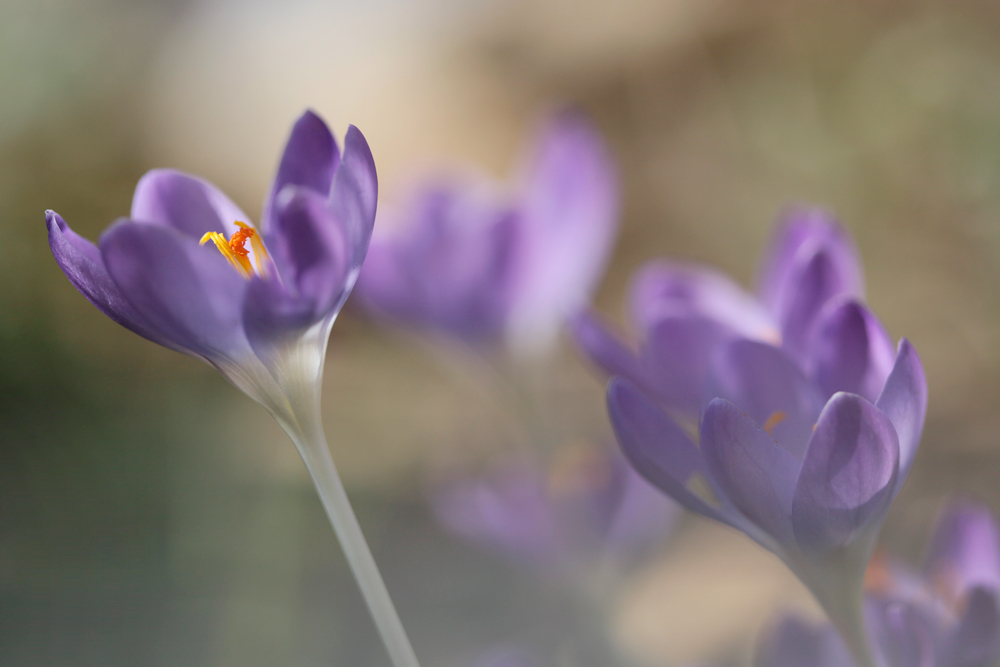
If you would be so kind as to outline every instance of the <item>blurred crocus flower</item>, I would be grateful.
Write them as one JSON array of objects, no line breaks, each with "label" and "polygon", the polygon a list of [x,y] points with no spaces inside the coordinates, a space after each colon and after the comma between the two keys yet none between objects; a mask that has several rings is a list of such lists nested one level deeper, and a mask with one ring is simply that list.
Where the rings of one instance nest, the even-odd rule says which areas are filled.
[{"label": "blurred crocus flower", "polygon": [[[764,328],[754,337],[749,326],[765,310],[745,310],[749,300],[732,300],[732,289],[710,291],[703,279],[691,282],[680,303],[697,313],[677,315],[659,299],[640,300],[646,321],[680,325],[684,335],[651,336],[647,355],[681,361],[688,352],[705,367],[682,378],[691,382],[672,394],[661,390],[677,379],[668,376],[672,364],[643,364],[608,336],[596,347],[592,336],[583,346],[616,375],[608,390],[609,413],[622,450],[637,471],[687,508],[738,529],[780,557],[811,589],[864,667],[872,665],[863,618],[862,580],[883,518],[905,479],[918,446],[926,410],[926,382],[918,354],[906,340],[901,341],[893,363],[891,341],[874,316],[855,298],[861,271],[842,231],[833,223],[808,214],[785,222],[766,266],[762,303],[773,303],[782,337],[769,339]],[[699,446],[669,412],[682,418],[691,414],[694,397],[700,395]],[[684,406],[674,401],[675,395],[686,395],[693,402]],[[598,330],[584,322],[582,339]],[[698,336],[699,328],[719,334]]]},{"label": "blurred crocus flower", "polygon": [[[925,566],[920,572],[881,556],[873,560],[867,576],[869,633],[885,667],[990,667],[1000,661],[1000,531],[994,518],[986,508],[973,503],[964,502],[951,505],[941,517],[932,538]],[[789,615],[762,639],[756,667],[796,667],[800,665],[815,665],[821,667],[857,667],[845,645],[833,628],[827,625],[815,625]]]},{"label": "blurred crocus flower", "polygon": [[618,183],[612,161],[598,131],[578,112],[565,111],[555,114],[541,131],[527,166],[508,188],[472,175],[463,180],[428,184],[375,235],[358,287],[359,295],[374,314],[396,323],[441,333],[477,345],[505,341],[520,352],[542,352],[549,348],[564,321],[586,305],[601,276],[618,230]]},{"label": "blurred crocus flower", "polygon": [[285,425],[300,418],[296,410],[313,410],[331,325],[355,283],[367,250],[374,221],[377,191],[375,167],[366,140],[354,126],[349,129],[342,156],[325,122],[309,111],[296,121],[263,209],[259,227],[224,194],[205,180],[172,170],[153,170],[138,181],[129,218],[118,221],[104,232],[97,246],[73,232],[57,212],[46,213],[50,245],[58,264],[74,286],[111,319],[154,342],[204,360],[275,415]]},{"label": "blurred crocus flower", "polygon": [[439,521],[451,531],[471,541],[497,551],[513,561],[543,568],[579,572],[588,566],[616,565],[628,566],[667,534],[679,509],[631,469],[621,457],[611,452],[583,451],[571,448],[562,452],[548,471],[526,464],[511,464],[484,477],[463,479],[445,484],[435,491],[433,506]]},{"label": "blurred crocus flower", "polygon": [[206,361],[269,411],[297,445],[396,667],[417,667],[417,662],[347,498],[325,440],[320,411],[320,390],[327,343],[333,322],[355,284],[370,241],[376,211],[377,183],[374,161],[363,135],[353,126],[347,131],[343,154],[323,120],[307,111],[294,125],[263,208],[259,228],[222,192],[204,180],[168,169],[148,172],[136,186],[130,218],[118,221],[103,233],[97,246],[73,232],[57,213],[47,212],[50,248],[67,277],[96,307],[118,323],[159,344]]}]

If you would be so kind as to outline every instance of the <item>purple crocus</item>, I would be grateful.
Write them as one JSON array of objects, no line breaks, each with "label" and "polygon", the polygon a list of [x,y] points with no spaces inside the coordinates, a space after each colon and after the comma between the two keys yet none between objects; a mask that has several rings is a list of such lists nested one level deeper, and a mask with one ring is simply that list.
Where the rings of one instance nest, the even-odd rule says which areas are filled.
[{"label": "purple crocus", "polygon": [[[814,593],[864,667],[872,664],[863,618],[862,582],[881,522],[906,477],[918,445],[926,410],[926,382],[919,357],[904,338],[893,360],[891,341],[877,320],[858,299],[862,275],[847,236],[835,223],[814,213],[792,215],[782,223],[762,272],[759,304],[744,295],[724,277],[706,270],[662,264],[642,273],[633,292],[634,318],[645,325],[646,338],[637,357],[591,318],[578,321],[577,338],[592,357],[615,376],[608,389],[608,410],[621,448],[638,472],[687,508],[740,530],[782,559]],[[681,425],[699,414],[699,447]]]},{"label": "purple crocus", "polygon": [[454,181],[439,181],[426,186],[376,234],[357,288],[369,310],[386,320],[447,335],[477,345],[505,340],[520,351],[543,351],[550,346],[564,320],[585,306],[602,273],[616,235],[618,215],[618,186],[610,156],[597,130],[578,112],[565,111],[555,114],[542,130],[528,165],[508,189],[477,175]]},{"label": "purple crocus", "polygon": [[172,170],[151,170],[137,183],[130,216],[108,227],[96,245],[74,233],[58,213],[46,212],[50,247],[65,275],[98,309],[123,326],[159,344],[206,361],[284,423],[296,420],[294,401],[309,400],[322,371],[326,344],[333,321],[354,286],[368,247],[375,215],[377,188],[375,166],[365,138],[354,126],[348,129],[343,154],[323,120],[308,111],[295,123],[264,205],[259,227],[216,187],[200,178]]},{"label": "purple crocus", "polygon": [[50,248],[69,281],[108,317],[152,341],[208,362],[273,415],[296,445],[306,465],[395,666],[418,667],[417,660],[363,536],[327,447],[320,414],[320,386],[328,338],[334,320],[354,286],[367,252],[376,212],[377,182],[374,160],[362,133],[352,126],[347,130],[343,154],[323,120],[307,111],[294,125],[263,207],[259,227],[215,186],[196,177],[171,170],[151,170],[136,185],[130,218],[118,221],[104,232],[97,246],[73,232],[56,212],[47,212]]},{"label": "purple crocus", "polygon": [[433,506],[439,521],[451,531],[471,541],[493,549],[514,561],[543,568],[582,572],[589,566],[614,563],[627,566],[669,531],[677,514],[677,507],[631,469],[621,457],[611,452],[582,451],[566,450],[548,470],[527,464],[510,464],[485,477],[460,479],[443,485],[434,493]]}]

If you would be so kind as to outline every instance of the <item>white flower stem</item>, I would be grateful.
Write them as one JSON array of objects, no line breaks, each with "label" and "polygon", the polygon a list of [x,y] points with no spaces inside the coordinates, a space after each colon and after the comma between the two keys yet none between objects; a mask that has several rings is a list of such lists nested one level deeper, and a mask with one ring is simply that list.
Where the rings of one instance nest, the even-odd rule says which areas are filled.
[{"label": "white flower stem", "polygon": [[390,657],[394,667],[419,667],[419,663],[360,527],[329,450],[318,415],[313,419],[289,423],[279,418],[281,424],[294,442],[311,476],[323,506],[334,529],[344,553]]}]

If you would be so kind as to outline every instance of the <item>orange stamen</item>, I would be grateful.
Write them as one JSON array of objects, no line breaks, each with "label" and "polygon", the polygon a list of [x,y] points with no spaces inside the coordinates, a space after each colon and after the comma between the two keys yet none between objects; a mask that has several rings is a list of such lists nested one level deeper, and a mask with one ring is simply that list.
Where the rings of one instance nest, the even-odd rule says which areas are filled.
[{"label": "orange stamen", "polygon": [[773,412],[763,425],[764,430],[773,436],[773,429],[787,418],[787,413],[781,410]]},{"label": "orange stamen", "polygon": [[243,277],[249,279],[255,274],[249,258],[249,250],[244,246],[249,239],[254,251],[254,257],[257,267],[257,274],[267,277],[268,267],[268,254],[257,232],[251,226],[236,220],[237,230],[227,242],[224,235],[218,232],[209,232],[203,235],[200,241],[201,245],[211,240],[220,252]]}]

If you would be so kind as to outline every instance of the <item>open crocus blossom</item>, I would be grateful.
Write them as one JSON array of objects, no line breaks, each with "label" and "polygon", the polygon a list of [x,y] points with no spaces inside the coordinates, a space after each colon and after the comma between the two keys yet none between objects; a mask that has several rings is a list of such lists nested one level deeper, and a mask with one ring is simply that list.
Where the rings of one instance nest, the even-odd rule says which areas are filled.
[{"label": "open crocus blossom", "polygon": [[[697,445],[684,427],[693,405],[681,406],[660,389],[676,379],[661,376],[671,367],[630,362],[622,346],[614,353],[619,362],[608,392],[609,412],[620,446],[637,471],[688,509],[736,528],[779,556],[812,591],[846,640],[861,667],[874,665],[864,623],[862,581],[884,515],[904,482],[918,446],[926,410],[926,382],[920,361],[909,341],[901,340],[892,363],[892,345],[878,321],[845,285],[861,283],[854,259],[823,248],[837,228],[808,219],[785,224],[766,275],[768,300],[782,304],[781,338],[747,337],[733,327],[714,338],[653,336],[649,355],[679,359],[693,346],[692,356],[703,355],[704,371],[690,375],[691,386],[675,385],[690,398],[701,395]],[[747,325],[746,300],[716,299],[705,289],[685,303],[697,303],[702,313],[682,321],[721,327],[718,322]],[[663,301],[652,299],[646,302],[653,312]],[[660,321],[677,321],[672,314]]]},{"label": "open crocus blossom", "polygon": [[72,284],[109,318],[152,341],[208,362],[245,393],[267,408],[294,441],[307,466],[396,666],[416,666],[416,661],[369,552],[334,465],[323,434],[320,411],[320,386],[328,337],[334,320],[354,286],[367,251],[376,212],[377,182],[374,161],[363,135],[352,125],[347,132],[342,154],[324,121],[307,111],[294,125],[265,202],[258,227],[219,189],[199,178],[171,170],[151,170],[136,185],[130,218],[117,221],[103,233],[97,246],[73,232],[56,212],[46,213],[52,254]]},{"label": "open crocus blossom", "polygon": [[516,562],[591,578],[595,569],[612,565],[628,567],[649,547],[664,537],[673,524],[679,508],[630,468],[618,453],[571,449],[561,452],[549,470],[526,464],[510,464],[486,477],[463,479],[442,485],[434,494],[434,512],[444,526],[462,537],[495,550]]},{"label": "open crocus blossom", "polygon": [[602,273],[616,235],[618,218],[618,191],[616,175],[607,150],[597,130],[578,112],[565,111],[555,114],[542,131],[527,166],[508,195],[506,189],[480,176],[426,186],[375,235],[358,287],[361,298],[374,314],[399,324],[425,329],[478,345],[506,340],[514,348],[528,353],[548,350],[565,319],[585,306]]}]

